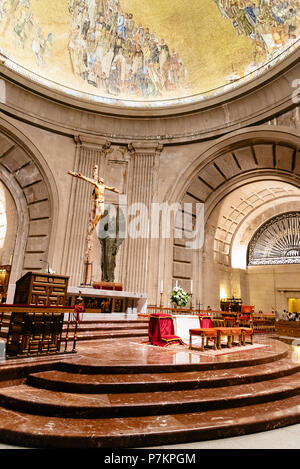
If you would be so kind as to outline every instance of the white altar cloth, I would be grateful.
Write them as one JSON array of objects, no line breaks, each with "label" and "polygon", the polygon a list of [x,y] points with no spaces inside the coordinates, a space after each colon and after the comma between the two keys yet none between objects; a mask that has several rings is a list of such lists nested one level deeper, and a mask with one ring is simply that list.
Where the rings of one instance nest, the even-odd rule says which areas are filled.
[{"label": "white altar cloth", "polygon": [[90,287],[68,287],[68,295],[76,297],[80,294],[78,293],[81,292],[82,296],[97,297],[101,298],[102,297],[109,298],[124,299],[126,300],[125,311],[122,313],[131,313],[135,314],[140,313],[147,313],[147,295],[142,293],[119,291],[97,289]]},{"label": "white altar cloth", "polygon": [[173,315],[174,327],[175,331],[175,335],[179,336],[183,341],[188,342],[189,340],[189,330],[192,329],[199,329],[200,327],[200,321],[198,316],[192,315]]}]

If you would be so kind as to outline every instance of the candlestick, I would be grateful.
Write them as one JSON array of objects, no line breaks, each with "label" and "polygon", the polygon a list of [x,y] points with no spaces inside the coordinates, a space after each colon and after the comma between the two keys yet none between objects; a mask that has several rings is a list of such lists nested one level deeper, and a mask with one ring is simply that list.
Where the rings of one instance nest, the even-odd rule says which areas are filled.
[{"label": "candlestick", "polygon": [[163,305],[163,292],[161,292],[160,295],[160,306],[162,309]]}]

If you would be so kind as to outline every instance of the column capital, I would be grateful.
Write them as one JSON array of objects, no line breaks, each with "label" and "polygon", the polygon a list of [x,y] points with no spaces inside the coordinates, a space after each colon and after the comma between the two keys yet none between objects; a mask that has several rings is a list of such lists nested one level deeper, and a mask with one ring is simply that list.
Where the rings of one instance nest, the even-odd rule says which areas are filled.
[{"label": "column capital", "polygon": [[97,150],[104,151],[104,152],[109,150],[111,146],[111,142],[108,140],[104,138],[95,136],[75,135],[74,140],[77,145],[86,147],[91,148]]},{"label": "column capital", "polygon": [[128,151],[131,153],[139,154],[150,155],[161,153],[162,149],[163,151],[163,146],[164,145],[159,142],[132,142],[128,144]]}]

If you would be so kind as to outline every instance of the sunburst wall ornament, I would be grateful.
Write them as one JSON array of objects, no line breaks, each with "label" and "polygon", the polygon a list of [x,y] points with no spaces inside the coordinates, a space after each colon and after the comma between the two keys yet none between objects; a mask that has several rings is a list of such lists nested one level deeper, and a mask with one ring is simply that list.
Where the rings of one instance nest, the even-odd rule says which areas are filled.
[{"label": "sunburst wall ornament", "polygon": [[264,265],[287,264],[296,264],[300,263],[300,212],[287,212],[273,218],[264,223],[257,231],[252,238],[248,247],[248,265]]}]

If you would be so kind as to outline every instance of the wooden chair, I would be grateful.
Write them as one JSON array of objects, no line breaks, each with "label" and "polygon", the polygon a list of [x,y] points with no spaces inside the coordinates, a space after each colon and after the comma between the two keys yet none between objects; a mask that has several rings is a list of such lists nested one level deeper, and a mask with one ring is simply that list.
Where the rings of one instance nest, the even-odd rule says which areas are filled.
[{"label": "wooden chair", "polygon": [[235,316],[225,316],[224,319],[224,323],[225,327],[230,327],[235,325]]},{"label": "wooden chair", "polygon": [[190,329],[189,332],[190,337],[189,338],[189,349],[192,349],[192,337],[195,336],[200,336],[202,340],[201,341],[201,351],[204,351],[205,345],[205,338],[206,340],[206,346],[208,346],[208,342],[209,340],[213,340],[213,347],[215,351],[217,348],[218,341],[218,337],[216,329],[212,328],[202,328],[200,329]]},{"label": "wooden chair", "polygon": [[213,327],[226,327],[224,326],[225,322],[224,319],[214,318],[212,319],[213,325]]},{"label": "wooden chair", "polygon": [[227,337],[227,341],[226,346],[230,348],[232,347],[232,332],[230,327],[216,327],[215,330],[216,328],[218,338],[218,342],[217,343],[218,349],[221,349],[221,340],[223,336]]},{"label": "wooden chair", "polygon": [[236,324],[238,328],[239,327],[248,327],[252,328],[253,326],[253,324],[252,315],[248,314],[250,315],[241,314],[243,315],[238,315]]},{"label": "wooden chair", "polygon": [[203,329],[212,328],[214,327],[212,319],[210,317],[206,317],[202,318],[200,316],[200,328]]}]

